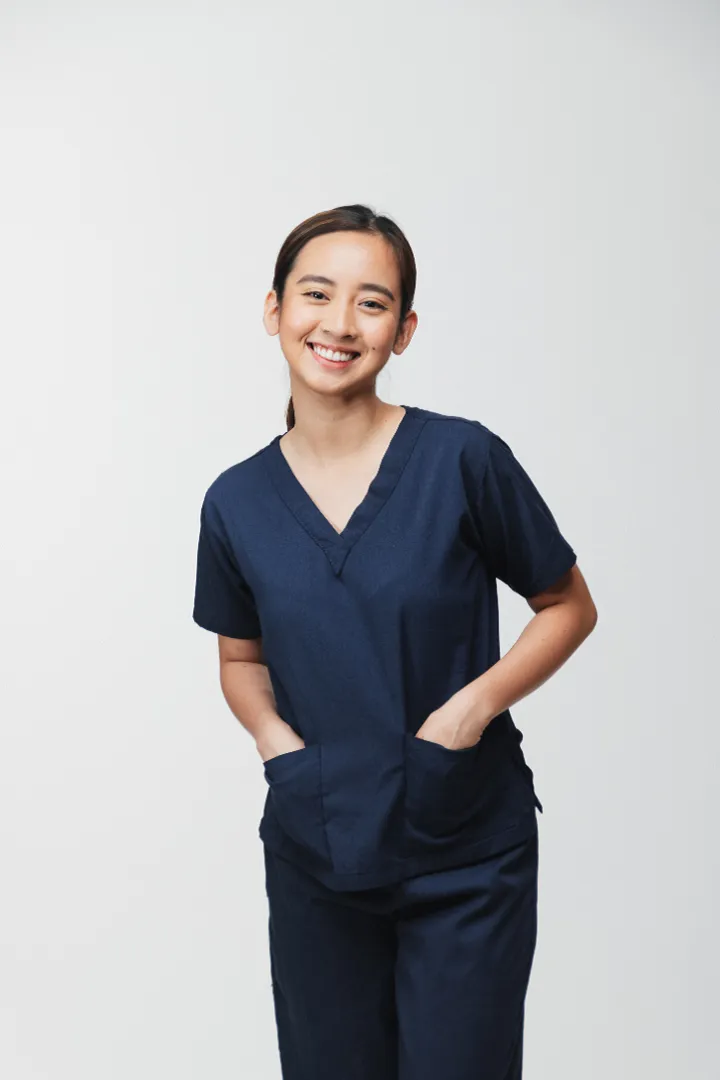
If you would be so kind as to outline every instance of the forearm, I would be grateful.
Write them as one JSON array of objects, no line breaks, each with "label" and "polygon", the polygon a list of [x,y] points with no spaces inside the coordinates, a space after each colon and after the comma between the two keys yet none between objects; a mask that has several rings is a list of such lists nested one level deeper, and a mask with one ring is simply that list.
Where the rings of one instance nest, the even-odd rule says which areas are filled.
[{"label": "forearm", "polygon": [[550,678],[577,649],[590,633],[595,625],[593,616],[585,605],[572,603],[558,603],[547,606],[535,614],[508,652],[484,673],[457,692],[467,707],[467,726],[481,732],[493,718],[527,696]]},{"label": "forearm", "polygon": [[276,702],[267,666],[261,662],[237,660],[224,660],[220,666],[220,677],[222,692],[229,707],[235,716],[256,742],[269,727],[285,723],[278,714]]}]

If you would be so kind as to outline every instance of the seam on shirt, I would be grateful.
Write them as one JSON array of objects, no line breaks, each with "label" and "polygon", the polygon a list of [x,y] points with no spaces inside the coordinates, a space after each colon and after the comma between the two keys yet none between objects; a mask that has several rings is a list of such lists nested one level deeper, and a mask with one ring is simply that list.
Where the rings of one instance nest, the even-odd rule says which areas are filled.
[{"label": "seam on shirt", "polygon": [[323,756],[323,746],[322,741],[318,740],[317,744],[318,748],[318,781],[319,803],[323,833],[329,861],[335,870],[335,864],[333,854],[327,829],[327,818],[325,810],[324,791],[324,774],[322,762]]},{"label": "seam on shirt", "polygon": [[[481,558],[487,562],[487,550],[479,523],[480,517],[483,509],[485,494],[485,481],[489,465],[491,439],[487,438],[482,471],[478,484],[477,498],[472,506],[466,482],[467,466],[463,467],[462,457],[460,463],[460,471],[463,496],[469,520],[473,533],[477,540]],[[475,425],[480,422],[466,420],[465,422]]]},{"label": "seam on shirt", "polygon": [[368,532],[382,516],[400,486],[400,481],[414,454],[427,422],[427,418],[420,418],[423,425],[417,433],[414,441],[409,453],[406,458],[398,475],[392,490],[377,514],[368,523],[362,533],[360,533],[351,548],[354,548],[360,538]]},{"label": "seam on shirt", "polygon": [[[285,496],[274,474],[274,470],[270,464],[266,464],[265,468],[273,486],[282,502],[286,507],[288,511],[304,531],[323,553],[327,556],[327,550],[328,542],[317,537],[306,525]],[[317,510],[323,516],[321,511]]]},{"label": "seam on shirt", "polygon": [[223,539],[228,555],[239,577],[238,585],[238,589],[242,592],[246,593],[253,606],[255,615],[259,625],[259,615],[256,600],[253,592],[241,563],[237,556],[235,548],[232,543],[228,529],[219,506],[214,504],[218,522],[223,535]]}]

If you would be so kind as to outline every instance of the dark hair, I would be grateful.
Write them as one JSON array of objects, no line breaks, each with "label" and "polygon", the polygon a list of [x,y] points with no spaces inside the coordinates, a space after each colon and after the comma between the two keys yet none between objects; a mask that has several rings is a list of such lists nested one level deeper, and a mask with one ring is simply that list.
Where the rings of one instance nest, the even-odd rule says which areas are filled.
[{"label": "dark hair", "polygon": [[[389,217],[375,214],[370,207],[360,204],[351,204],[320,212],[303,221],[293,229],[282,244],[276,260],[272,286],[276,293],[278,304],[282,303],[286,281],[300,251],[309,240],[323,234],[339,231],[361,231],[383,236],[391,245],[395,252],[401,279],[401,308],[398,329],[402,327],[403,321],[412,308],[416,284],[416,266],[413,252],[405,235],[396,223]],[[295,425],[294,407],[291,395],[286,410],[286,422],[288,430]]]}]

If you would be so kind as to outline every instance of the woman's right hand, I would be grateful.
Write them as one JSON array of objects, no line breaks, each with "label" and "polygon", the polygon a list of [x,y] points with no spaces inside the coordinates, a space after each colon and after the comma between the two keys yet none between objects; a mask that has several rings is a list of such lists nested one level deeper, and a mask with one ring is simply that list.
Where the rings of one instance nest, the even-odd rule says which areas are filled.
[{"label": "woman's right hand", "polygon": [[304,748],[306,743],[286,722],[279,718],[263,725],[262,729],[256,739],[256,747],[261,757],[264,762],[275,756],[288,752]]}]

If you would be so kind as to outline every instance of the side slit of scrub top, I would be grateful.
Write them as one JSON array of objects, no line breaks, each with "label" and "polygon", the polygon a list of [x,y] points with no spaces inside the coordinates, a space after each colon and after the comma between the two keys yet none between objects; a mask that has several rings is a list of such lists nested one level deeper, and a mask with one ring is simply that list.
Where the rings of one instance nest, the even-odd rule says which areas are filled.
[{"label": "side slit of scrub top", "polygon": [[301,866],[333,890],[354,890],[391,884],[414,875],[472,862],[521,842],[537,828],[536,810],[543,810],[520,745],[523,737],[507,709],[494,717],[475,746],[453,750],[415,735],[428,715],[500,659],[497,579],[526,599],[545,590],[570,569],[577,558],[542,496],[505,441],[477,420],[404,405],[405,412],[368,490],[341,533],[330,524],[296,477],[279,446],[280,434],[258,452],[221,472],[206,491],[201,507],[193,619],[210,632],[234,638],[260,638],[279,714],[304,740],[305,747],[275,756],[263,764],[268,789],[257,834],[269,849]]}]

